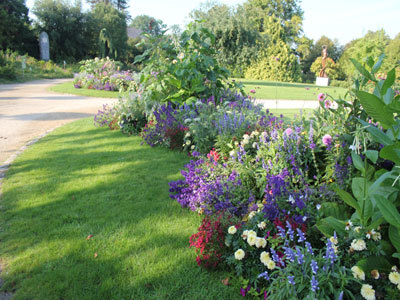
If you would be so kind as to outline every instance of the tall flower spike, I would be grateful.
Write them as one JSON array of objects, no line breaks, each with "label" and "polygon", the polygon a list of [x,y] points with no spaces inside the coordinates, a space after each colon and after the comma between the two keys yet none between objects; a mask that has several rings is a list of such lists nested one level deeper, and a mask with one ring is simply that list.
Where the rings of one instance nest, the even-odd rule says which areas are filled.
[{"label": "tall flower spike", "polygon": [[298,228],[296,228],[298,238],[298,242],[301,243],[306,241],[306,239],[304,233]]}]

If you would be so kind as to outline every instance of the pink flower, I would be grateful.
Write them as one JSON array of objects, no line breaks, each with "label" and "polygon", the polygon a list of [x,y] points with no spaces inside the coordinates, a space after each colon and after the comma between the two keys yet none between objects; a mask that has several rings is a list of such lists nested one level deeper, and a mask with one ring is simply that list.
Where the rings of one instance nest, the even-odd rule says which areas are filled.
[{"label": "pink flower", "polygon": [[332,139],[331,135],[327,134],[323,136],[322,141],[325,146],[330,146],[332,142]]},{"label": "pink flower", "polygon": [[290,136],[293,132],[294,131],[290,128],[287,128],[284,132],[285,135]]},{"label": "pink flower", "polygon": [[327,100],[325,100],[325,105],[324,106],[326,109],[331,108],[332,104],[331,101]]},{"label": "pink flower", "polygon": [[251,92],[249,93],[253,93],[253,94],[257,92],[253,89],[249,91]]},{"label": "pink flower", "polygon": [[319,101],[321,101],[325,100],[325,94],[323,93],[319,93],[318,98]]},{"label": "pink flower", "polygon": [[305,87],[306,91],[307,90],[311,89],[309,87]]}]

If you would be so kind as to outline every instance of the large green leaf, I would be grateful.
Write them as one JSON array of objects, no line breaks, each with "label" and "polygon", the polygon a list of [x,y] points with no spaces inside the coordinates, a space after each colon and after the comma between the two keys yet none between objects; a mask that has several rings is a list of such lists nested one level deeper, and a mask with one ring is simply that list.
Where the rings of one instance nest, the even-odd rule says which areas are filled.
[{"label": "large green leaf", "polygon": [[366,127],[366,130],[372,135],[376,142],[377,142],[384,145],[388,145],[393,144],[393,140],[390,138],[382,131],[376,127],[360,119],[358,119],[361,124]]},{"label": "large green leaf", "polygon": [[387,199],[380,195],[374,195],[374,198],[378,207],[386,221],[390,224],[398,228],[400,228],[400,215],[395,205]]},{"label": "large green leaf", "polygon": [[346,233],[345,232],[345,222],[337,219],[333,217],[326,217],[328,218],[321,219],[316,225],[318,229],[319,229],[321,233],[328,237],[334,236],[334,232],[342,234]]},{"label": "large green leaf", "polygon": [[368,79],[375,82],[378,81],[356,60],[352,58],[350,58],[350,60],[359,72],[363,75]]},{"label": "large green leaf", "polygon": [[339,188],[334,188],[334,190],[345,203],[355,209],[359,211],[360,209],[360,208],[357,202],[351,195],[351,194]]},{"label": "large green leaf", "polygon": [[385,56],[384,54],[383,54],[379,56],[378,60],[372,68],[371,72],[374,74],[379,70],[382,64],[383,60]]},{"label": "large green leaf", "polygon": [[381,149],[380,154],[381,157],[388,160],[392,161],[399,165],[400,165],[400,142],[398,142],[392,145],[388,145]]},{"label": "large green leaf", "polygon": [[395,72],[395,68],[394,68],[388,72],[386,80],[385,80],[381,90],[381,95],[384,96],[389,88],[393,85],[396,77]]},{"label": "large green leaf", "polygon": [[378,159],[378,151],[374,150],[367,150],[365,154],[366,154],[367,158],[369,159],[375,164]]},{"label": "large green leaf", "polygon": [[349,218],[349,214],[346,206],[342,204],[342,205],[339,204],[335,202],[324,202],[321,206],[320,211],[324,216],[328,217],[330,216],[340,220],[348,220]]},{"label": "large green leaf", "polygon": [[390,263],[385,257],[381,256],[370,256],[368,257],[358,261],[357,264],[366,274],[368,274],[373,270],[377,270],[381,272],[386,272],[390,270],[391,269],[391,265]]},{"label": "large green leaf", "polygon": [[390,225],[389,228],[389,238],[393,246],[396,248],[397,252],[400,252],[400,232],[399,228],[398,228],[394,226]]},{"label": "large green leaf", "polygon": [[354,165],[358,170],[364,173],[365,171],[364,164],[360,156],[353,151],[351,153],[351,157]]},{"label": "large green leaf", "polygon": [[357,94],[358,97],[362,106],[369,116],[380,122],[384,125],[390,126],[394,124],[393,114],[388,111],[385,104],[376,96],[372,94],[362,91],[358,91]]}]

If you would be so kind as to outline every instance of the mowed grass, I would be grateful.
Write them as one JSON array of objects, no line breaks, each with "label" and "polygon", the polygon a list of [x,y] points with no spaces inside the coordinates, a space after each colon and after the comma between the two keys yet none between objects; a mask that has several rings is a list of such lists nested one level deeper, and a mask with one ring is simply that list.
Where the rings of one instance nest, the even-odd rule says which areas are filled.
[{"label": "mowed grass", "polygon": [[[343,98],[347,91],[347,89],[338,87],[322,87],[311,84],[293,83],[277,82],[258,80],[244,79],[240,78],[235,81],[243,83],[245,92],[257,99],[276,99],[299,100],[318,100],[318,93],[325,93],[330,95],[335,98]],[[255,91],[255,93],[250,93],[251,89]]]},{"label": "mowed grass", "polygon": [[79,88],[75,88],[71,80],[67,82],[63,83],[52,86],[49,89],[49,91],[66,94],[69,94],[85,96],[103,98],[118,98],[119,96],[119,92],[117,91],[108,91],[91,89]]},{"label": "mowed grass", "polygon": [[0,200],[0,255],[3,268],[1,276],[5,281],[3,290],[15,292],[13,299],[136,299],[241,299],[237,287],[223,285],[220,281],[228,276],[224,271],[208,272],[196,266],[194,250],[189,248],[188,240],[200,224],[200,217],[186,209],[182,209],[176,201],[170,199],[168,195],[168,181],[180,179],[180,170],[189,159],[185,154],[164,149],[141,146],[141,138],[124,136],[119,132],[93,127],[93,119],[83,119],[59,128],[26,150],[12,165],[6,176],[3,186],[3,195]]}]

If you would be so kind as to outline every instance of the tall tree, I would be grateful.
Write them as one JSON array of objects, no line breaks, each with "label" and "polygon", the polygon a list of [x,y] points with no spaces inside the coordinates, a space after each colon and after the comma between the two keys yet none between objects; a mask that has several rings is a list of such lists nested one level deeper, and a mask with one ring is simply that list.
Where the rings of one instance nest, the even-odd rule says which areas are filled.
[{"label": "tall tree", "polygon": [[45,31],[48,33],[50,42],[50,58],[57,61],[66,60],[74,61],[84,59],[89,53],[92,46],[88,38],[91,34],[92,28],[88,14],[83,12],[81,2],[77,1],[72,5],[70,1],[64,0],[36,0],[34,4],[33,11],[37,18],[36,27],[38,31]]},{"label": "tall tree", "polygon": [[0,49],[9,49],[21,52],[21,54],[28,53],[33,56],[37,56],[38,52],[38,44],[35,36],[30,27],[31,21],[28,16],[28,9],[25,4],[25,0],[0,0]]},{"label": "tall tree", "polygon": [[138,29],[142,32],[145,33],[149,34],[154,36],[161,35],[166,28],[168,26],[161,21],[163,20],[158,20],[150,16],[146,15],[139,15],[132,20],[129,26],[130,27]]},{"label": "tall tree", "polygon": [[396,37],[390,41],[385,50],[386,59],[384,63],[384,71],[388,71],[396,65],[398,66],[396,71],[397,77],[400,77],[400,33],[398,33]]},{"label": "tall tree", "polygon": [[85,0],[91,5],[93,9],[97,4],[102,3],[106,4],[106,5],[110,4],[112,5],[119,10],[126,10],[129,6],[128,4],[129,0]]},{"label": "tall tree", "polygon": [[258,50],[265,45],[262,41],[259,33],[254,23],[249,17],[248,12],[242,6],[238,6],[236,9],[228,6],[212,3],[204,5],[198,9],[191,12],[191,18],[194,20],[203,20],[202,25],[210,30],[215,36],[216,40],[215,44],[216,52],[216,57],[219,63],[231,70],[234,76],[243,76],[244,71],[257,54]]},{"label": "tall tree", "polygon": [[113,58],[121,60],[125,58],[127,47],[127,17],[125,13],[118,10],[109,4],[99,3],[94,8],[90,14],[91,16],[94,28],[93,43],[96,43],[98,45],[98,49],[100,49],[99,38],[100,32],[104,27],[108,33],[114,48],[117,51],[113,53]]}]

